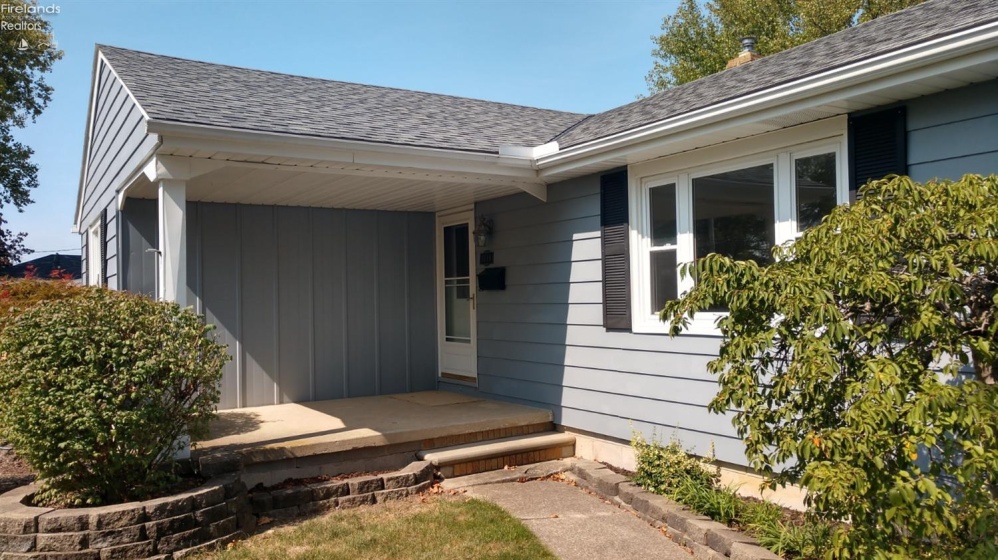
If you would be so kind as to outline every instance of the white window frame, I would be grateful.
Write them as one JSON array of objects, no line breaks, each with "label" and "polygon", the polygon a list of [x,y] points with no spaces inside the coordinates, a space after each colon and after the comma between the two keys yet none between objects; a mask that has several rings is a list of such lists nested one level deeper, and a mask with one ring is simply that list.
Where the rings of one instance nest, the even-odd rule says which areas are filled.
[{"label": "white window frame", "polygon": [[87,285],[94,286],[100,286],[102,283],[101,273],[102,267],[100,262],[101,258],[101,245],[104,241],[101,237],[101,233],[100,220],[98,219],[88,228],[87,249]]},{"label": "white window frame", "polygon": [[[670,161],[656,165],[640,164],[631,166],[629,191],[630,197],[630,244],[632,330],[637,333],[668,334],[669,325],[659,320],[657,313],[651,313],[651,224],[650,189],[671,184],[676,184],[677,240],[676,254],[678,267],[695,259],[695,239],[693,225],[693,179],[759,165],[774,164],[774,241],[779,244],[798,238],[796,210],[795,159],[833,152],[836,158],[836,196],[838,204],[848,203],[848,165],[845,133],[841,133],[812,140],[800,139],[798,134],[784,134],[792,144],[755,152],[745,143],[738,143],[747,148],[740,152],[733,150],[724,153],[728,157],[707,163],[696,163],[696,158],[665,158]],[[716,321],[727,314],[719,312],[700,312],[684,332],[693,335],[720,336]],[[693,279],[677,278],[678,291],[680,295],[693,287]]]}]

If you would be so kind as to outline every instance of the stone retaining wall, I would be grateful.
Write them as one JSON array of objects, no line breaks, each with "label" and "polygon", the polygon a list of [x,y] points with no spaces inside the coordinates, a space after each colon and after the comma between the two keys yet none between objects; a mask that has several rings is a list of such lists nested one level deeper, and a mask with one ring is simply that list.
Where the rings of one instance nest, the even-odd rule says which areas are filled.
[{"label": "stone retaining wall", "polygon": [[251,491],[249,495],[252,512],[258,516],[264,516],[274,519],[283,519],[319,513],[338,508],[347,508],[401,499],[426,490],[433,483],[433,465],[427,461],[413,462],[402,470],[378,476],[365,476],[317,483],[276,490]]},{"label": "stone retaining wall", "polygon": [[90,508],[54,509],[25,505],[38,488],[33,484],[16,489],[0,496],[0,560],[28,559],[65,560],[108,560],[142,558],[182,558],[206,548],[239,538],[255,528],[255,518],[250,511],[247,489],[235,473],[210,480],[198,488],[172,496],[146,501]]},{"label": "stone retaining wall", "polygon": [[433,483],[433,469],[429,462],[416,462],[399,471],[379,476],[369,476],[306,485],[282,490],[249,492],[237,472],[218,474],[201,487],[176,495],[147,501],[92,508],[53,509],[25,505],[38,488],[34,485],[28,485],[0,495],[0,560],[31,559],[58,560],[104,560],[137,559],[177,560],[243,537],[255,530],[258,517],[287,518],[403,498],[426,489]]}]

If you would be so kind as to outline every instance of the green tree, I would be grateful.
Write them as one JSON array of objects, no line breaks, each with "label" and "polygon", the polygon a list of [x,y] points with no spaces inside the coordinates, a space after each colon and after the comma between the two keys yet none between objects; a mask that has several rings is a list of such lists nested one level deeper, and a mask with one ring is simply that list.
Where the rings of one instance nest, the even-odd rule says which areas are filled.
[{"label": "green tree", "polygon": [[[13,129],[23,128],[38,117],[51,99],[52,89],[44,80],[43,75],[50,71],[55,61],[62,57],[62,53],[51,46],[53,42],[49,24],[38,12],[37,2],[26,3],[22,0],[4,0],[0,17],[4,27],[0,31],[0,211],[12,204],[19,212],[31,202],[30,191],[38,185],[38,167],[30,160],[34,150],[14,139]],[[0,213],[0,266],[7,266],[17,261],[26,250],[23,244],[25,234],[12,232],[3,226],[7,223]]]},{"label": "green tree", "polygon": [[719,355],[708,368],[719,377],[719,392],[709,407],[716,413],[730,412],[752,466],[770,476],[772,486],[796,482],[807,488],[809,505],[828,520],[852,522],[839,528],[834,539],[836,558],[998,558],[998,287],[998,176],[966,176],[962,180],[918,184],[903,176],[871,183],[862,189],[858,203],[838,207],[795,242],[774,248],[772,264],[762,266],[713,254],[683,269],[696,276],[696,286],[681,299],[667,304],[660,315],[678,335],[697,311],[725,305],[730,313],[717,322],[723,337]]},{"label": "green tree", "polygon": [[724,70],[727,62],[739,54],[741,37],[757,36],[757,51],[763,55],[773,54],[919,3],[925,0],[709,0],[703,7],[698,0],[682,0],[675,14],[664,18],[661,35],[652,37],[655,46],[653,67],[645,79],[652,93],[689,82]]}]

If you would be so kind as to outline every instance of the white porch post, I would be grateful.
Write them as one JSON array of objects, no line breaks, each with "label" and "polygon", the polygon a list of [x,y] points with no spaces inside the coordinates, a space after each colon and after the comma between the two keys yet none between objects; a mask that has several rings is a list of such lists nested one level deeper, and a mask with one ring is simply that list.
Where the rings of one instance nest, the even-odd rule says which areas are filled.
[{"label": "white porch post", "polygon": [[158,274],[159,278],[159,299],[166,301],[174,301],[184,308],[187,304],[186,237],[186,181],[177,179],[160,179],[158,187],[159,260]]}]

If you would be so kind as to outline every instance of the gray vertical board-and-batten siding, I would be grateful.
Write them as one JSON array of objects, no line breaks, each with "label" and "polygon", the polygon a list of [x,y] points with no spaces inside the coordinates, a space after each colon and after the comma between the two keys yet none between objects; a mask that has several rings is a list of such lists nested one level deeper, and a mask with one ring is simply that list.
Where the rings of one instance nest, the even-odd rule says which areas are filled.
[{"label": "gray vertical board-and-batten siding", "polygon": [[[233,357],[223,373],[221,408],[386,394],[433,389],[436,385],[436,312],[434,290],[434,218],[432,214],[188,202],[187,229],[189,301],[217,327],[216,334]],[[155,245],[156,202],[129,199],[124,211],[125,289],[148,294],[155,286],[154,255],[144,250]]]},{"label": "gray vertical board-and-batten siding", "polygon": [[935,178],[956,180],[966,173],[987,174],[998,173],[998,79],[987,82],[923,97],[907,102],[908,162],[908,173],[915,181],[924,181]]},{"label": "gray vertical board-and-batten siding", "polygon": [[[155,137],[146,133],[143,115],[122,84],[103,60],[99,60],[91,116],[92,125],[88,132],[86,160],[87,164],[83,178],[83,188],[79,226],[84,234],[100,217],[100,213],[106,209],[108,213],[107,246],[106,255],[108,274],[107,281],[110,288],[121,287],[118,280],[119,268],[118,249],[120,245],[117,217],[116,192],[149,154],[155,145]],[[83,260],[87,260],[88,254],[84,249]],[[88,268],[93,265],[87,262],[84,267]]]},{"label": "gray vertical board-and-batten siding", "polygon": [[717,354],[719,339],[713,337],[649,335],[607,330],[602,325],[602,301],[599,176],[592,175],[549,186],[547,204],[524,194],[477,203],[476,213],[494,219],[494,234],[489,248],[494,251],[495,266],[506,266],[507,290],[478,292],[478,390],[440,380],[444,388],[553,409],[557,424],[627,441],[635,428],[648,436],[654,431],[665,440],[675,435],[685,444],[706,455],[713,442],[719,459],[744,464],[744,451],[727,416],[708,413],[706,406],[717,391],[716,379],[707,372],[705,364]]}]

